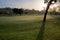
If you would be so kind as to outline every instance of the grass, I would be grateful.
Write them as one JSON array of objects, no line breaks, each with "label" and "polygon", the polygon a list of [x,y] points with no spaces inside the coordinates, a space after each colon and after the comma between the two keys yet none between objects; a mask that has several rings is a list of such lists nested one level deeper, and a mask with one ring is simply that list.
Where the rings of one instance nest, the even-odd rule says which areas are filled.
[{"label": "grass", "polygon": [[[38,16],[33,15],[35,16],[33,16],[29,15],[31,16],[28,15],[26,16],[10,16],[6,17],[8,16],[2,17],[0,17],[0,40],[36,40],[37,36],[39,32],[39,28],[40,29],[43,17],[42,15]],[[47,16],[47,19],[45,27],[44,36],[43,40],[60,40],[60,15],[59,17],[53,16]]]}]

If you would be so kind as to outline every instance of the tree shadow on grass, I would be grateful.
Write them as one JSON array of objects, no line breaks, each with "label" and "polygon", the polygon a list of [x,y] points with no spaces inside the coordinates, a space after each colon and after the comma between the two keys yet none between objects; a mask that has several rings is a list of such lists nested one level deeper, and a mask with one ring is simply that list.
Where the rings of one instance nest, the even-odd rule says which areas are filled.
[{"label": "tree shadow on grass", "polygon": [[45,24],[45,22],[43,22],[39,32],[38,36],[36,40],[43,40],[44,36]]}]

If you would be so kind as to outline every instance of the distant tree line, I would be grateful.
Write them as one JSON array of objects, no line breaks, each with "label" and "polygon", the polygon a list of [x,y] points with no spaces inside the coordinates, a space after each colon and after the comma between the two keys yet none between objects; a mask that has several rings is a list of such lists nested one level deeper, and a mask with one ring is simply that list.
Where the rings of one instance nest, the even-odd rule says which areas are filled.
[{"label": "distant tree line", "polygon": [[[20,15],[34,15],[32,14],[36,15],[34,14],[39,15],[43,15],[45,10],[39,11],[40,10],[31,9],[33,10],[28,9],[18,8],[0,8],[0,16],[7,16]],[[48,14],[51,15],[60,15],[60,12],[56,12],[54,8],[54,11],[49,12]]]},{"label": "distant tree line", "polygon": [[12,8],[13,13],[17,14],[15,15],[19,14],[22,15],[24,11],[23,11],[22,7],[21,9],[15,8],[13,10]]},{"label": "distant tree line", "polygon": [[56,9],[54,6],[53,10],[49,11],[49,14],[52,15],[60,15],[60,7],[59,5]]}]

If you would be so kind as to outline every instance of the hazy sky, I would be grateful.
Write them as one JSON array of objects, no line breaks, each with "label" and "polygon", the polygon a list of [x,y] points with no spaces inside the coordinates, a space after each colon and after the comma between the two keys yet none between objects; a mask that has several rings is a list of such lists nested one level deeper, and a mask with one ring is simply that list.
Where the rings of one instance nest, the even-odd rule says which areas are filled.
[{"label": "hazy sky", "polygon": [[34,9],[39,10],[43,9],[44,6],[45,8],[45,4],[42,3],[45,1],[41,0],[0,0],[0,7],[7,7],[16,8],[14,7],[18,8],[22,8],[29,9]]}]

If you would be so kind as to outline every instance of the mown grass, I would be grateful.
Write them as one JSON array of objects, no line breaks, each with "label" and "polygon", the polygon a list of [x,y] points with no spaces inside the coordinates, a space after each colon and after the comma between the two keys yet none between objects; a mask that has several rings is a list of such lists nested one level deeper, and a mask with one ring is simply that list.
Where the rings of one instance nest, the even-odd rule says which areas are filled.
[{"label": "mown grass", "polygon": [[[36,40],[37,36],[39,32],[40,27],[41,27],[43,16],[39,15],[41,16],[12,16],[8,17],[10,16],[6,17],[7,16],[3,17],[0,17],[0,40]],[[44,37],[43,40],[60,40],[60,17],[52,16],[47,16],[47,19],[45,27]]]}]

